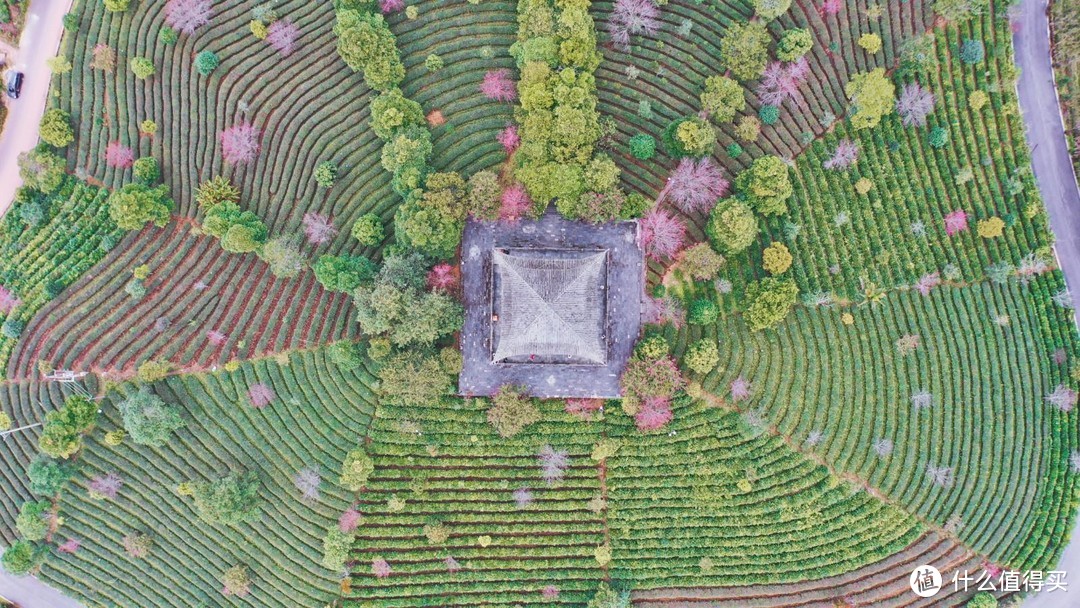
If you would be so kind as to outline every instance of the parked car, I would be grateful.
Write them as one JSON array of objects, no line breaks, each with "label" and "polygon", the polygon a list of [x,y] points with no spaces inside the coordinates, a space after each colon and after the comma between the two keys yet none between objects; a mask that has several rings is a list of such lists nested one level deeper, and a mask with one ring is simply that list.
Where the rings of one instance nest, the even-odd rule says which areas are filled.
[{"label": "parked car", "polygon": [[18,99],[20,95],[23,82],[24,74],[21,72],[13,71],[8,74],[6,88],[8,97],[12,99]]}]

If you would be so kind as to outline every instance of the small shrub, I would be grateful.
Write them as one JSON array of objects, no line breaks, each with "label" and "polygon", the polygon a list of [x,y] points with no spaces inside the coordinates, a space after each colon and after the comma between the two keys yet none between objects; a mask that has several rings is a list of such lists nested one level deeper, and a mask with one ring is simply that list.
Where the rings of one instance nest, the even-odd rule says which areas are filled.
[{"label": "small shrub", "polygon": [[655,155],[656,143],[655,138],[646,134],[638,134],[630,138],[629,143],[629,148],[632,155],[639,160],[649,160]]},{"label": "small shrub", "polygon": [[977,221],[977,232],[981,237],[989,239],[1001,236],[1005,227],[1005,221],[995,216]]},{"label": "small shrub", "polygon": [[688,308],[687,315],[687,322],[696,325],[706,325],[714,323],[719,316],[720,309],[713,300],[706,298],[698,298],[693,301]]},{"label": "small shrub", "polygon": [[317,165],[314,174],[314,180],[319,187],[328,189],[333,187],[337,178],[338,170],[337,165],[329,161],[325,161]]},{"label": "small shrub", "polygon": [[712,371],[716,367],[719,362],[719,352],[717,344],[714,340],[703,338],[692,343],[687,349],[684,359],[684,365],[691,370],[699,374],[706,374]]},{"label": "small shrub", "polygon": [[872,33],[866,33],[861,36],[858,41],[858,45],[872,55],[881,51],[883,47],[883,43],[881,38],[879,35]]},{"label": "small shrub", "polygon": [[971,65],[982,62],[985,58],[985,48],[984,44],[981,40],[967,39],[961,43],[959,54],[961,61],[967,65]]},{"label": "small shrub", "polygon": [[359,447],[348,452],[342,464],[342,470],[339,480],[339,484],[348,491],[358,492],[366,485],[371,474],[374,470],[374,462],[367,454],[363,448]]},{"label": "small shrub", "polygon": [[39,133],[41,140],[50,145],[59,148],[65,147],[74,141],[74,132],[70,123],[70,114],[58,108],[51,108],[44,113],[39,126]]},{"label": "small shrub", "polygon": [[216,53],[207,50],[197,54],[195,58],[194,65],[197,72],[204,77],[210,75],[220,64],[220,59]]},{"label": "small shrub", "polygon": [[362,216],[355,222],[351,230],[351,235],[362,245],[371,247],[379,245],[385,237],[383,224],[381,218],[373,213],[369,213]]},{"label": "small shrub", "polygon": [[774,275],[782,274],[788,270],[792,264],[793,258],[787,247],[777,240],[763,250],[763,267],[769,274]]},{"label": "small shrub", "polygon": [[158,162],[154,157],[143,157],[134,161],[133,166],[133,175],[136,180],[147,186],[151,185],[159,179],[160,173]]},{"label": "small shrub", "polygon": [[780,115],[780,111],[779,107],[772,105],[763,105],[759,110],[758,116],[763,124],[768,125],[774,125],[779,119]]},{"label": "small shrub", "polygon": [[141,80],[144,80],[155,74],[156,70],[154,65],[150,59],[143,57],[136,56],[131,58],[129,62],[129,66],[135,77]]}]

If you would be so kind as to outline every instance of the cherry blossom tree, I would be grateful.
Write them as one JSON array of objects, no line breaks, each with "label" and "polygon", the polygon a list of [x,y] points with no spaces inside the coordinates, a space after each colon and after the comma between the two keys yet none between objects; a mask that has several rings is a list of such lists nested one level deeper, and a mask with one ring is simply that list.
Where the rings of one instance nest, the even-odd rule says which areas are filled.
[{"label": "cherry blossom tree", "polygon": [[528,488],[523,487],[513,491],[513,499],[517,508],[520,509],[527,509],[534,501],[534,496],[532,491]]},{"label": "cherry blossom tree", "polygon": [[321,494],[320,489],[322,481],[321,471],[318,466],[310,466],[302,469],[294,476],[294,485],[301,493],[302,498],[307,501],[312,502],[318,501]]},{"label": "cherry blossom tree", "polygon": [[449,291],[453,289],[458,285],[459,279],[459,273],[457,267],[444,262],[437,265],[427,274],[427,283],[430,290],[437,291]]},{"label": "cherry blossom tree", "polygon": [[69,538],[57,547],[58,553],[75,554],[81,546],[81,541],[74,538]]},{"label": "cherry blossom tree", "polygon": [[570,461],[567,450],[558,450],[554,448],[549,444],[545,444],[541,449],[538,455],[538,462],[541,472],[541,476],[544,481],[550,485],[558,483],[563,479],[566,469],[569,467]]},{"label": "cherry blossom tree", "polygon": [[117,472],[110,472],[103,475],[99,475],[92,478],[88,485],[88,489],[91,495],[97,497],[104,499],[114,499],[124,484],[123,478]]},{"label": "cherry blossom tree", "polygon": [[825,169],[835,170],[844,169],[854,164],[858,158],[859,150],[858,144],[849,139],[845,138],[837,142],[837,146],[832,156],[822,164]]},{"label": "cherry blossom tree", "polygon": [[1072,410],[1076,404],[1078,396],[1077,392],[1064,384],[1058,384],[1053,391],[1045,396],[1046,401],[1061,411],[1066,413]]},{"label": "cherry blossom tree", "polygon": [[835,15],[839,13],[843,6],[843,0],[823,0],[822,4],[819,6],[818,10],[821,15]]},{"label": "cherry blossom tree", "polygon": [[896,102],[896,109],[902,120],[902,124],[906,126],[924,126],[927,122],[926,118],[934,110],[935,98],[931,92],[923,88],[917,83],[905,84]]},{"label": "cherry blossom tree", "polygon": [[927,409],[933,406],[933,394],[924,389],[920,389],[911,395],[910,400],[913,408],[918,411],[920,410]]},{"label": "cherry blossom tree", "polygon": [[659,17],[659,9],[653,0],[616,0],[610,17],[607,23],[607,28],[611,36],[612,42],[621,50],[630,50],[630,35],[644,35],[651,36],[656,34],[660,26]]},{"label": "cherry blossom tree", "polygon": [[461,570],[461,566],[459,562],[453,556],[449,556],[444,560],[448,573],[455,573]]},{"label": "cherry blossom tree", "polygon": [[199,28],[204,26],[210,21],[212,4],[211,0],[167,0],[164,10],[166,23],[172,28],[178,32],[190,35]]},{"label": "cherry blossom tree", "polygon": [[549,601],[553,601],[558,599],[560,594],[560,590],[557,586],[548,584],[541,589],[541,595],[544,600]]},{"label": "cherry blossom tree", "polygon": [[925,472],[927,477],[933,484],[943,488],[947,488],[952,486],[955,480],[953,468],[948,466],[939,466],[932,463],[928,463]]},{"label": "cherry blossom tree", "polygon": [[710,156],[699,159],[685,158],[681,159],[669,176],[665,187],[658,197],[658,202],[669,197],[674,205],[685,213],[708,212],[728,190],[729,183],[722,175],[720,169]]},{"label": "cherry blossom tree", "polygon": [[678,301],[678,300],[668,295],[658,298],[654,298],[647,295],[643,299],[645,306],[645,311],[644,318],[646,323],[653,324],[664,324],[669,323],[679,328],[685,321],[686,314],[684,309]]},{"label": "cherry blossom tree", "polygon": [[227,339],[227,335],[220,331],[215,329],[216,330],[208,330],[205,335],[207,339],[211,344],[216,346],[220,346],[225,343]]},{"label": "cherry blossom tree", "polygon": [[379,0],[380,11],[384,14],[389,14],[402,11],[405,7],[405,0]]},{"label": "cherry blossom tree", "polygon": [[512,101],[517,98],[517,91],[509,69],[501,68],[486,72],[480,87],[481,91],[487,98],[498,101]]},{"label": "cherry blossom tree", "polygon": [[521,219],[531,208],[533,203],[529,197],[523,185],[519,183],[506,187],[501,196],[500,219],[507,222],[515,222]]},{"label": "cherry blossom tree", "polygon": [[635,423],[638,429],[643,432],[647,432],[657,430],[666,425],[673,417],[670,398],[664,397],[651,397],[643,400],[635,416]]},{"label": "cherry blossom tree", "polygon": [[603,405],[603,400],[599,399],[581,398],[571,398],[566,400],[565,409],[566,413],[573,415],[583,420],[591,420],[594,414],[602,409]]},{"label": "cherry blossom tree", "polygon": [[777,61],[768,65],[757,87],[757,93],[760,100],[763,104],[779,107],[788,99],[796,101],[801,100],[800,86],[804,84],[809,74],[809,65],[806,57],[801,57],[794,62],[786,63]]},{"label": "cherry blossom tree", "polygon": [[305,213],[302,220],[305,235],[309,244],[316,246],[326,243],[333,239],[338,232],[331,219],[327,216],[313,211]]},{"label": "cherry blossom tree", "polygon": [[260,150],[260,141],[261,133],[251,123],[245,122],[230,127],[221,132],[219,136],[223,156],[226,162],[233,164],[242,164],[251,162],[257,157]]},{"label": "cherry blossom tree", "polygon": [[672,257],[679,252],[684,242],[686,229],[685,224],[673,216],[655,207],[645,215],[639,222],[639,235],[640,243],[647,256],[655,260],[659,260]]},{"label": "cherry blossom tree", "polygon": [[392,570],[387,561],[381,557],[376,557],[372,562],[371,568],[373,575],[379,578],[386,578],[391,574]]},{"label": "cherry blossom tree", "polygon": [[892,440],[885,438],[879,438],[874,443],[872,447],[875,453],[879,458],[883,458],[891,454],[894,448],[894,444]]},{"label": "cherry blossom tree", "polygon": [[270,24],[267,30],[266,42],[277,51],[281,56],[286,57],[290,56],[296,48],[296,41],[300,33],[298,26],[287,20],[278,20]]},{"label": "cherry blossom tree", "polygon": [[747,399],[751,396],[752,387],[751,383],[744,377],[740,375],[731,382],[729,388],[729,394],[732,402],[739,402]]},{"label": "cherry blossom tree", "polygon": [[118,141],[112,141],[107,144],[104,157],[107,165],[110,167],[123,169],[130,168],[133,164],[135,159],[133,150],[129,147],[124,145]]},{"label": "cherry blossom tree", "polygon": [[952,236],[959,232],[966,230],[968,227],[968,219],[967,214],[964,210],[960,209],[951,212],[944,216],[944,223],[947,236]]},{"label": "cherry blossom tree", "polygon": [[359,526],[362,520],[362,516],[360,512],[351,506],[339,516],[338,525],[340,532],[349,533],[355,531]]},{"label": "cherry blossom tree", "polygon": [[520,139],[516,125],[509,124],[497,135],[497,140],[503,147],[507,154],[510,154],[517,150],[520,145]]},{"label": "cherry blossom tree", "polygon": [[932,289],[942,284],[940,273],[934,272],[936,273],[929,273],[924,275],[914,284],[913,289],[914,289],[923,296],[928,296]]},{"label": "cherry blossom tree", "polygon": [[259,409],[263,408],[273,402],[276,397],[275,393],[271,387],[264,383],[251,384],[247,393],[248,400],[254,408]]},{"label": "cherry blossom tree", "polygon": [[0,284],[0,313],[7,314],[20,305],[21,301],[11,290]]}]

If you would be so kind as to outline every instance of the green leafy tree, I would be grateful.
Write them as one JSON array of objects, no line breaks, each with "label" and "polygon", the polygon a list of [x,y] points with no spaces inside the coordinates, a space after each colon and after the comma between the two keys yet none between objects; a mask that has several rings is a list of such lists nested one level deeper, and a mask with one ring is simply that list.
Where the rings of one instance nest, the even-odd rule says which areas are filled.
[{"label": "green leafy tree", "polygon": [[983,14],[989,6],[989,0],[936,0],[933,5],[934,11],[949,22],[960,23],[979,15]]},{"label": "green leafy tree", "polygon": [[324,567],[336,572],[344,571],[349,558],[349,554],[356,536],[355,532],[345,532],[335,527],[328,530],[323,540],[323,554],[322,563]]},{"label": "green leafy tree", "polygon": [[724,33],[720,43],[720,60],[722,67],[730,71],[738,80],[752,80],[758,78],[764,73],[768,60],[768,46],[771,41],[764,21],[756,21],[751,23],[741,24],[737,23],[730,26]]},{"label": "green leafy tree", "polygon": [[425,59],[424,65],[426,70],[429,72],[436,72],[442,69],[445,65],[444,61],[438,54],[429,54]]},{"label": "green leafy tree", "polygon": [[399,130],[409,127],[423,127],[425,123],[425,118],[422,108],[419,103],[407,98],[399,88],[393,88],[383,92],[371,102],[371,125],[377,137],[383,140],[388,140]]},{"label": "green leafy tree", "polygon": [[661,333],[654,333],[643,338],[635,345],[634,352],[634,356],[640,359],[651,360],[657,360],[665,358],[670,354],[670,346],[666,338]]},{"label": "green leafy tree", "polygon": [[50,457],[44,454],[38,454],[31,463],[27,470],[30,491],[37,496],[50,497],[58,495],[77,470],[75,464],[61,461]]},{"label": "green leafy tree", "polygon": [[705,81],[704,89],[700,96],[702,108],[717,125],[731,122],[746,106],[746,101],[743,87],[735,80],[722,75],[708,77]]},{"label": "green leafy tree", "polygon": [[985,57],[985,45],[981,40],[971,39],[966,39],[961,43],[959,55],[961,60],[967,65],[971,65],[982,62]]},{"label": "green leafy tree", "polygon": [[220,60],[217,54],[211,51],[207,50],[197,54],[195,58],[194,65],[197,72],[204,77],[210,75],[220,64]]},{"label": "green leafy tree", "polygon": [[645,134],[638,134],[631,137],[629,141],[629,148],[632,155],[639,160],[649,160],[654,157],[656,149],[656,140],[652,136]]},{"label": "green leafy tree", "polygon": [[996,608],[999,604],[998,600],[989,592],[984,591],[978,593],[967,602],[966,608]]},{"label": "green leafy tree", "polygon": [[719,272],[725,261],[723,256],[715,252],[708,243],[698,243],[682,251],[679,258],[679,268],[697,280],[713,280]]},{"label": "green leafy tree", "polygon": [[98,404],[80,395],[72,395],[67,397],[62,407],[47,413],[39,440],[39,449],[49,457],[68,459],[82,448],[82,437],[95,424],[98,412]]},{"label": "green leafy tree", "polygon": [[586,608],[631,608],[631,598],[629,590],[619,590],[613,589],[607,582],[601,582],[599,587],[596,593],[588,603]]},{"label": "green leafy tree", "polygon": [[452,258],[460,241],[467,209],[465,202],[466,193],[465,182],[455,173],[432,173],[426,181],[427,188],[420,196],[411,196],[399,208],[395,216],[395,234],[407,245],[435,258],[446,259]]},{"label": "green leafy tree", "polygon": [[168,223],[173,206],[173,201],[168,195],[168,189],[164,184],[152,189],[144,184],[133,183],[124,186],[110,194],[108,201],[110,216],[122,230],[134,230],[139,229],[149,222],[159,227],[163,227]]},{"label": "green leafy tree", "polygon": [[762,123],[766,125],[774,125],[780,119],[780,111],[779,107],[771,105],[762,105],[759,110],[758,115]]},{"label": "green leafy tree", "polygon": [[153,75],[156,71],[155,67],[150,59],[143,57],[136,56],[131,58],[129,62],[129,66],[132,72],[138,79],[143,80]]},{"label": "green leafy tree", "polygon": [[694,342],[688,347],[684,357],[684,365],[689,369],[699,374],[706,374],[712,371],[716,367],[719,362],[719,351],[715,340],[704,338]]},{"label": "green leafy tree", "polygon": [[350,68],[363,73],[366,82],[373,89],[384,91],[396,86],[404,79],[405,71],[399,56],[395,39],[382,15],[374,12],[363,10],[338,10],[334,31],[337,36],[337,49],[339,54]]},{"label": "green leafy tree", "polygon": [[378,371],[379,381],[378,393],[390,403],[405,406],[429,406],[454,392],[455,376],[444,360],[435,354],[427,354],[414,349],[391,355]]},{"label": "green leafy tree", "polygon": [[325,161],[317,165],[314,174],[314,179],[318,186],[324,188],[328,189],[333,187],[337,178],[338,170],[337,165],[329,161]]},{"label": "green leafy tree", "polygon": [[504,384],[492,398],[492,405],[487,412],[487,418],[490,424],[501,437],[506,438],[513,437],[530,425],[541,420],[541,413],[535,400],[527,395],[524,388]]},{"label": "green leafy tree", "polygon": [[469,215],[475,218],[488,221],[493,221],[499,218],[501,207],[501,198],[502,190],[498,176],[495,172],[488,170],[482,170],[473,174],[468,180],[466,205]]},{"label": "green leafy tree", "polygon": [[787,62],[795,61],[810,51],[813,47],[813,39],[809,29],[801,28],[793,28],[784,31],[776,46],[776,55],[779,60]]},{"label": "green leafy tree", "polygon": [[675,120],[665,129],[662,138],[669,155],[676,158],[689,156],[694,157],[701,157],[711,152],[716,140],[715,130],[704,120],[695,116],[689,116]]},{"label": "green leafy tree", "polygon": [[160,176],[159,164],[155,158],[150,156],[146,157],[142,157],[134,161],[133,166],[133,174],[135,179],[142,184],[149,186],[158,180]]},{"label": "green leafy tree", "polygon": [[59,108],[52,108],[45,112],[40,122],[39,133],[41,140],[54,147],[61,148],[65,147],[74,141],[74,132],[71,125],[71,117],[69,113]]},{"label": "green leafy tree", "polygon": [[0,334],[10,339],[18,339],[25,328],[25,324],[23,321],[16,319],[7,319],[0,327]]},{"label": "green leafy tree", "polygon": [[226,202],[239,203],[240,199],[240,191],[226,178],[222,176],[216,176],[210,180],[201,184],[197,189],[195,195],[195,199],[201,209],[208,210],[220,203]]},{"label": "green leafy tree", "polygon": [[687,312],[687,319],[688,323],[696,325],[706,325],[715,323],[719,316],[719,308],[713,300],[708,298],[699,298],[692,301]]},{"label": "green leafy tree", "polygon": [[781,16],[789,10],[791,4],[791,0],[753,0],[753,4],[756,14],[762,19],[769,21],[773,20]]},{"label": "green leafy tree", "polygon": [[851,123],[854,129],[872,128],[878,124],[882,117],[892,112],[895,104],[895,86],[887,76],[883,68],[877,68],[869,72],[856,74],[851,79],[845,86],[845,92],[855,111],[851,118]]},{"label": "green leafy tree", "polygon": [[45,539],[49,531],[51,516],[51,502],[46,500],[28,501],[23,503],[16,518],[16,527],[23,539],[29,541],[39,541]]},{"label": "green leafy tree", "polygon": [[202,227],[204,232],[219,239],[223,249],[233,253],[245,253],[257,250],[268,239],[268,228],[254,212],[241,210],[237,204],[232,202],[222,202],[210,208],[207,212]]},{"label": "green leafy tree", "polygon": [[347,453],[342,465],[342,470],[338,483],[345,489],[351,492],[358,492],[363,489],[374,470],[374,462],[362,447],[357,447]]},{"label": "green leafy tree", "polygon": [[787,316],[795,302],[798,294],[798,289],[793,280],[770,277],[749,284],[746,291],[746,299],[749,303],[744,313],[744,317],[751,331],[758,331],[776,326]]},{"label": "green leafy tree", "polygon": [[931,129],[928,138],[928,142],[931,147],[940,149],[946,146],[949,140],[949,132],[943,127],[938,126]]},{"label": "green leafy tree", "polygon": [[23,540],[17,540],[6,549],[0,559],[0,563],[7,572],[19,576],[27,574],[41,566],[44,562],[47,551],[43,546]]},{"label": "green leafy tree", "polygon": [[346,340],[342,340],[331,343],[327,349],[328,358],[336,365],[345,370],[351,370],[356,369],[363,365],[363,348],[361,344]]},{"label": "green leafy tree", "polygon": [[177,406],[167,403],[155,394],[145,390],[140,390],[130,394],[117,405],[122,417],[124,429],[136,444],[159,447],[166,445],[173,432],[183,427],[185,423]]},{"label": "green leafy tree", "polygon": [[192,485],[192,495],[196,510],[202,520],[212,524],[236,525],[241,523],[257,521],[260,517],[260,482],[256,474],[250,472],[245,474],[234,473],[210,482],[199,482]]},{"label": "green leafy tree", "polygon": [[65,159],[53,153],[46,146],[40,145],[30,150],[22,153],[18,157],[19,174],[25,186],[35,189],[47,194],[53,193],[60,188],[64,181],[66,166]]},{"label": "green leafy tree", "polygon": [[305,267],[305,258],[300,249],[301,238],[295,234],[275,237],[268,240],[258,252],[259,257],[267,263],[274,276],[281,278],[292,278],[298,276]]},{"label": "green leafy tree", "polygon": [[350,293],[362,284],[371,281],[376,273],[376,267],[368,258],[359,255],[355,256],[346,255],[337,256],[327,254],[319,257],[314,267],[316,279],[329,291]]},{"label": "green leafy tree", "polygon": [[793,187],[790,181],[788,165],[777,156],[766,156],[755,159],[750,167],[740,172],[736,178],[735,183],[738,194],[747,201],[750,206],[763,215],[779,215],[787,212],[787,200],[793,195]]},{"label": "green leafy tree", "polygon": [[128,10],[131,0],[104,0],[103,3],[107,11],[114,12],[124,12]]},{"label": "green leafy tree", "polygon": [[351,234],[362,245],[372,247],[379,245],[385,237],[383,225],[381,218],[373,212],[362,216],[355,222],[351,230]]},{"label": "green leafy tree", "polygon": [[715,249],[726,254],[736,254],[745,250],[756,239],[759,229],[757,220],[749,206],[744,202],[734,198],[720,200],[710,213],[706,229],[710,242]]}]

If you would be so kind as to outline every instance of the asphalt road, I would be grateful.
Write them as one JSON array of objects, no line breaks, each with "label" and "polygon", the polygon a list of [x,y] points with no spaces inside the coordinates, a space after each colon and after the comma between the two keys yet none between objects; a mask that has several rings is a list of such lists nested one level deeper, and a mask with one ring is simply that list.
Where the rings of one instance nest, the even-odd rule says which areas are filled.
[{"label": "asphalt road", "polygon": [[18,174],[17,158],[20,153],[32,149],[38,142],[38,126],[46,107],[51,75],[45,61],[56,55],[63,31],[62,18],[70,10],[71,0],[32,0],[20,41],[18,54],[12,64],[16,70],[24,72],[25,78],[20,98],[8,104],[9,112],[3,131],[0,135],[0,216],[6,211],[12,202],[16,189],[22,184]]},{"label": "asphalt road", "polygon": [[[1026,127],[1028,144],[1031,148],[1034,173],[1056,237],[1055,249],[1068,286],[1074,291],[1080,289],[1080,196],[1069,153],[1055,85],[1051,59],[1047,0],[1022,0],[1018,13],[1014,17],[1014,36],[1015,59],[1021,72],[1017,85],[1019,101]],[[1067,572],[1068,591],[1045,592],[1028,599],[1024,608],[1075,608],[1080,605],[1080,522],[1077,522],[1057,569]]]},{"label": "asphalt road", "polygon": [[63,595],[59,592],[45,585],[32,576],[16,577],[9,574],[0,569],[0,595],[18,604],[20,608],[84,608],[81,604]]}]

